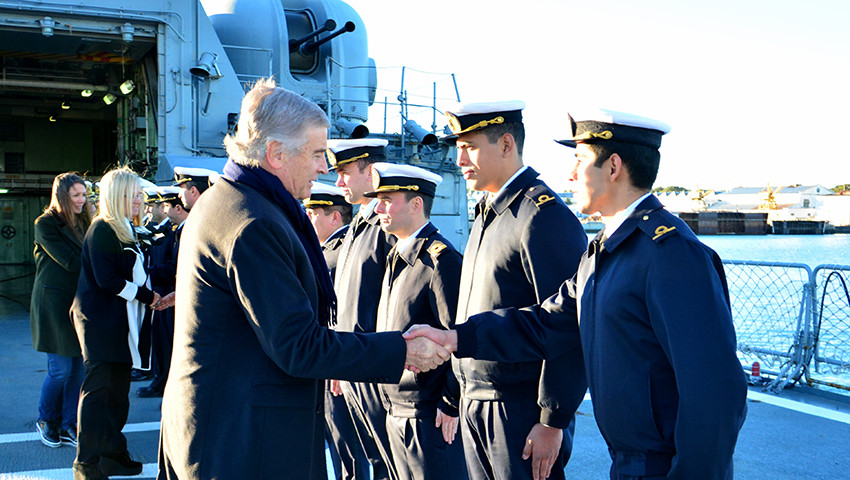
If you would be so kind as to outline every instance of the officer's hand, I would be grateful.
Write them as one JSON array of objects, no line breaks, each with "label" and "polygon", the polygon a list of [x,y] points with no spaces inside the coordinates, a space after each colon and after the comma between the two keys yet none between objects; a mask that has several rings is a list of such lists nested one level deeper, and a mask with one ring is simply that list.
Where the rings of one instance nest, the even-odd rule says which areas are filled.
[{"label": "officer's hand", "polygon": [[403,335],[405,339],[409,340],[414,338],[423,337],[427,338],[441,345],[450,352],[457,352],[457,333],[453,330],[444,330],[436,329],[430,326],[421,324],[417,324],[408,329]]},{"label": "officer's hand", "polygon": [[440,345],[425,337],[406,339],[407,351],[405,363],[405,367],[415,373],[425,372],[433,369],[445,362],[451,357],[451,353]]},{"label": "officer's hand", "polygon": [[441,429],[444,440],[447,444],[452,444],[458,429],[458,417],[453,417],[443,412],[438,408],[437,410],[435,426]]},{"label": "officer's hand", "polygon": [[523,459],[527,459],[532,458],[532,471],[534,480],[543,480],[549,477],[553,465],[558,455],[563,437],[563,431],[560,429],[546,426],[538,422],[531,430],[526,440],[526,444],[522,454]]},{"label": "officer's hand", "polygon": [[333,396],[338,396],[342,394],[341,386],[340,385],[340,381],[338,380],[331,379],[330,382],[330,391]]}]

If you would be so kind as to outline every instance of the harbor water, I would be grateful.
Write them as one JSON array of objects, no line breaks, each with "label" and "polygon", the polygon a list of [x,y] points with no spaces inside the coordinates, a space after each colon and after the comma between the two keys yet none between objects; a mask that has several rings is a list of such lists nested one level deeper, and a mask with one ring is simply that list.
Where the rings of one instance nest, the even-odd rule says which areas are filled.
[{"label": "harbor water", "polygon": [[[834,234],[830,235],[703,235],[697,236],[701,241],[716,251],[723,260],[759,261],[770,262],[797,263],[805,264],[813,269],[819,265],[829,264],[844,265],[850,265],[850,234]],[[596,234],[589,234],[587,239],[592,240]]]},{"label": "harbor water", "polygon": [[812,268],[825,264],[850,265],[850,234],[834,234],[832,235],[710,235],[699,236],[701,241],[716,251],[723,260],[735,260],[798,263],[807,264]]}]

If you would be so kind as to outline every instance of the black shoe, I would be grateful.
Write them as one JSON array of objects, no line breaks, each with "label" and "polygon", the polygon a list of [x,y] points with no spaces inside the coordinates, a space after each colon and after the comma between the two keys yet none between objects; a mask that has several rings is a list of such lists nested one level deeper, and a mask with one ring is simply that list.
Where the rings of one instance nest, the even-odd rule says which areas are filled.
[{"label": "black shoe", "polygon": [[153,374],[149,371],[140,370],[135,368],[131,370],[131,381],[140,381],[149,380],[153,378]]},{"label": "black shoe", "polygon": [[162,397],[164,392],[155,390],[150,387],[142,387],[137,390],[137,396],[141,398]]},{"label": "black shoe", "polygon": [[128,452],[125,451],[124,453],[116,456],[107,456],[101,455],[100,460],[100,470],[106,475],[131,476],[141,474],[143,469],[142,463],[132,460]]},{"label": "black shoe", "polygon": [[48,447],[55,448],[61,446],[61,442],[57,428],[53,423],[39,419],[36,423],[36,429],[40,436],[41,442]]},{"label": "black shoe", "polygon": [[99,464],[86,464],[75,461],[73,464],[74,480],[108,480],[108,476],[101,471]]},{"label": "black shoe", "polygon": [[77,446],[77,442],[76,425],[66,429],[59,430],[59,438],[62,445]]}]

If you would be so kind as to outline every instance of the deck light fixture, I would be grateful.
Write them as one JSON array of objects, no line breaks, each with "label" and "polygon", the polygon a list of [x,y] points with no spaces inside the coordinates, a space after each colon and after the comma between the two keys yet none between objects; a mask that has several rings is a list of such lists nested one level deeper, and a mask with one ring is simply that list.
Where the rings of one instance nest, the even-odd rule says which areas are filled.
[{"label": "deck light fixture", "polygon": [[205,79],[209,78],[214,79],[221,78],[222,76],[216,63],[217,56],[215,53],[209,52],[203,52],[198,61],[198,64],[190,69],[190,73],[200,78]]},{"label": "deck light fixture", "polygon": [[121,84],[119,88],[122,94],[126,95],[131,93],[134,90],[135,86],[134,82],[131,80],[126,80]]},{"label": "deck light fixture", "polygon": [[120,29],[122,36],[123,41],[128,43],[133,41],[134,37],[134,32],[135,30],[132,24],[126,22]]},{"label": "deck light fixture", "polygon": [[41,25],[42,29],[42,34],[47,37],[53,36],[54,31],[55,23],[52,18],[48,16],[43,19],[39,20],[39,24]]}]

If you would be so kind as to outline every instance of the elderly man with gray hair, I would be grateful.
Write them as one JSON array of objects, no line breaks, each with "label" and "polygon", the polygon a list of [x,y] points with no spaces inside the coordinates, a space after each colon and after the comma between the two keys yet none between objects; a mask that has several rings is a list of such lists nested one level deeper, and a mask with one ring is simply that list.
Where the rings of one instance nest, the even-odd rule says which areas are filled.
[{"label": "elderly man with gray hair", "polygon": [[222,177],[196,204],[184,230],[177,275],[175,340],[171,371],[163,400],[158,479],[326,478],[323,442],[323,380],[329,378],[368,382],[398,383],[405,365],[430,370],[450,355],[436,343],[405,341],[399,332],[372,334],[341,333],[325,328],[334,322],[336,296],[314,229],[298,201],[310,195],[311,182],[327,170],[325,155],[328,121],[323,111],[310,101],[280,87],[270,80],[260,80],[243,99],[237,133],[224,138],[229,158]]}]

